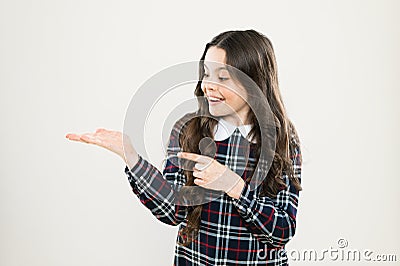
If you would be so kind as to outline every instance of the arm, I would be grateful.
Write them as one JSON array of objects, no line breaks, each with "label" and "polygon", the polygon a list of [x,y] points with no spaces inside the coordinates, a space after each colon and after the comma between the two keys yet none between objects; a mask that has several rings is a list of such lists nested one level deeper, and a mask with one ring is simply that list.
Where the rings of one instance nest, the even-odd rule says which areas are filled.
[{"label": "arm", "polygon": [[[259,196],[259,189],[250,190],[249,183],[245,183],[238,199],[232,198],[233,203],[236,207],[238,211],[245,221],[248,229],[263,241],[267,242],[275,247],[282,247],[294,236],[296,227],[296,217],[299,193],[293,186],[287,175],[283,175],[287,188],[278,192],[277,196],[274,200],[266,196]],[[301,153],[300,148],[297,148],[292,158],[295,176],[300,180],[301,176]]]},{"label": "arm", "polygon": [[[179,205],[175,202],[176,193],[186,182],[186,177],[182,169],[172,163],[170,157],[167,158],[165,165],[162,173],[154,166],[140,156],[138,155],[139,158],[137,162],[131,169],[126,165],[124,170],[133,191],[139,199],[141,203],[147,207],[158,220],[170,225],[177,225],[183,221],[187,215],[187,206]],[[168,155],[173,156],[180,150],[179,143],[179,128],[177,122],[173,128],[171,133],[167,150]]]},{"label": "arm", "polygon": [[[186,216],[186,207],[182,206],[181,202],[175,200],[175,192],[179,191],[181,187],[186,184],[186,178],[181,169],[173,164],[168,160],[162,173],[139,155],[131,144],[128,136],[119,131],[109,130],[103,128],[99,128],[93,133],[80,134],[70,133],[65,136],[70,140],[95,145],[107,149],[121,157],[125,162],[125,172],[132,187],[133,192],[138,196],[143,204],[159,219],[167,224],[176,225],[180,223]],[[174,124],[174,127],[171,133],[168,148],[168,154],[174,157],[179,150],[179,136],[180,126],[183,122],[184,117]]]}]

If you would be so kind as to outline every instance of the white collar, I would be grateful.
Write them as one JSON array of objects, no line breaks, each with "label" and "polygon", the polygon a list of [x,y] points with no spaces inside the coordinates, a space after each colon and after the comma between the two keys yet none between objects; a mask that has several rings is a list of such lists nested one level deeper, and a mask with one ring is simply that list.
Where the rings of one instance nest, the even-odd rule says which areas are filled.
[{"label": "white collar", "polygon": [[252,125],[250,124],[237,126],[232,124],[221,117],[220,117],[216,126],[214,130],[214,140],[219,141],[225,140],[226,139],[232,135],[236,128],[238,128],[243,137],[247,139],[250,142],[256,143],[256,140],[252,141],[250,137],[246,137],[252,128]]}]

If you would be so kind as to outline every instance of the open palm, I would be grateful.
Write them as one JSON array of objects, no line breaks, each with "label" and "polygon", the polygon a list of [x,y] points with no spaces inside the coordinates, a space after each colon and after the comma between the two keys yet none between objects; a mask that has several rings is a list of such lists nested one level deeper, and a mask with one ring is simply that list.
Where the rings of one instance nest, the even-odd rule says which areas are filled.
[{"label": "open palm", "polygon": [[93,133],[88,133],[80,134],[70,133],[65,136],[70,140],[89,144],[93,144],[111,151],[115,153],[121,157],[125,162],[128,166],[132,167],[137,161],[138,157],[137,153],[133,147],[128,136],[118,131],[108,130],[103,128],[99,128]]}]

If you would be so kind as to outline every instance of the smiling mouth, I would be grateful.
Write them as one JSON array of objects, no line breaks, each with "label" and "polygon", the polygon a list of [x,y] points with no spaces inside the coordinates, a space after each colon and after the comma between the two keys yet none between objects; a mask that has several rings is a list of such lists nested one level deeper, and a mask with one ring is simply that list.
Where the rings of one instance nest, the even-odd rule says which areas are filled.
[{"label": "smiling mouth", "polygon": [[215,103],[221,102],[225,100],[224,98],[221,98],[209,96],[209,97],[206,98],[210,101],[208,102]]}]

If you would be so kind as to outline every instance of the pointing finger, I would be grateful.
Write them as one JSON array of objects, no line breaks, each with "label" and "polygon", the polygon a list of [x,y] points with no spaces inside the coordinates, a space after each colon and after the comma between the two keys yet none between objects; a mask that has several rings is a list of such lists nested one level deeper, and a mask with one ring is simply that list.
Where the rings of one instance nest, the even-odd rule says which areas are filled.
[{"label": "pointing finger", "polygon": [[200,156],[200,155],[194,153],[184,152],[179,152],[177,155],[178,157],[190,160],[197,162],[199,162]]},{"label": "pointing finger", "polygon": [[209,157],[193,153],[185,152],[180,152],[176,155],[180,158],[186,159],[203,164],[207,164],[211,162],[213,159]]}]

